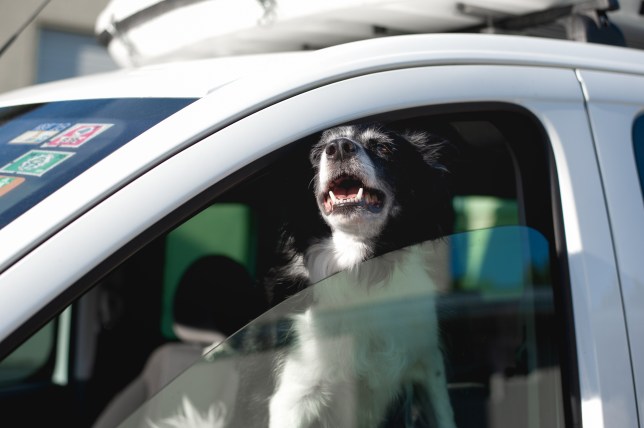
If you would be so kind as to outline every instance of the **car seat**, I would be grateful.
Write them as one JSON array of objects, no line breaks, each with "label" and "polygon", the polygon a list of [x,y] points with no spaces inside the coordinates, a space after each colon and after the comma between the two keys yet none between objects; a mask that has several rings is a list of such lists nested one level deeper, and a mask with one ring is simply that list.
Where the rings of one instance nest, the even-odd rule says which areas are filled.
[{"label": "car seat", "polygon": [[261,292],[254,286],[250,276],[244,267],[227,256],[217,255],[206,255],[194,261],[183,274],[173,300],[174,331],[179,340],[164,344],[151,353],[140,375],[114,397],[99,416],[94,424],[94,428],[111,428],[117,425],[177,376],[201,358],[204,352],[223,340],[265,310],[266,307]]}]

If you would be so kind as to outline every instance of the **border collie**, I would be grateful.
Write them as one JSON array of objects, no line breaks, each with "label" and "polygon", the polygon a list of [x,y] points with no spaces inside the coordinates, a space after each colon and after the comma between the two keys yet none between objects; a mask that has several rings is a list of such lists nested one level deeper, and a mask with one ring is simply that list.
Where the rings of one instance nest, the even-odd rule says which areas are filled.
[{"label": "border collie", "polygon": [[[304,230],[293,231],[285,241],[289,264],[281,270],[282,282],[309,285],[326,278],[325,283],[313,289],[314,304],[307,311],[293,319],[294,344],[285,354],[278,365],[276,386],[269,404],[269,424],[271,428],[294,427],[376,427],[388,424],[393,407],[412,396],[415,402],[425,401],[404,417],[406,426],[426,425],[451,428],[455,425],[448,393],[433,295],[436,288],[426,265],[431,244],[411,245],[438,239],[447,233],[451,218],[449,198],[444,181],[447,172],[440,158],[447,142],[428,134],[416,132],[397,133],[377,125],[351,125],[326,130],[311,150],[310,157],[314,172],[314,195],[320,215],[328,227],[328,235],[314,239]],[[412,299],[429,296],[430,306],[403,328],[373,307],[393,299]]]}]

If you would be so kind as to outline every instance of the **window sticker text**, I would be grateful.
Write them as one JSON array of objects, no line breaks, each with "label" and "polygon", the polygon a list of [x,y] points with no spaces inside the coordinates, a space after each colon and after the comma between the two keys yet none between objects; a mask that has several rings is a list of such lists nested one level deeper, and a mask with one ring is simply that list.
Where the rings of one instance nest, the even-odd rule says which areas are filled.
[{"label": "window sticker text", "polygon": [[25,132],[16,137],[9,142],[11,144],[39,144],[44,142],[58,134],[70,126],[72,123],[44,123],[37,126],[33,129]]},{"label": "window sticker text", "polygon": [[75,153],[40,150],[31,150],[3,167],[0,172],[37,176],[41,176],[70,157]]},{"label": "window sticker text", "polygon": [[106,130],[114,124],[84,123],[78,123],[69,129],[55,138],[44,144],[42,147],[53,147],[74,148],[79,147]]}]

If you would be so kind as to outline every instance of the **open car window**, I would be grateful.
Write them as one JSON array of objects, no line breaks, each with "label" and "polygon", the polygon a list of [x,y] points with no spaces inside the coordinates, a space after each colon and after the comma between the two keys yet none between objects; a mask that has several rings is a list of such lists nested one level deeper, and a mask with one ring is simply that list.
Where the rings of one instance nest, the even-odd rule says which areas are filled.
[{"label": "open car window", "polygon": [[[215,426],[266,426],[275,394],[282,388],[295,388],[318,370],[325,370],[330,383],[337,381],[343,387],[329,392],[328,408],[350,426],[359,426],[375,408],[366,389],[389,388],[385,374],[376,371],[384,358],[391,372],[401,373],[421,367],[440,368],[434,354],[425,351],[439,341],[446,383],[432,377],[445,391],[459,427],[564,426],[559,346],[557,342],[554,289],[550,269],[552,257],[546,238],[536,230],[523,226],[503,226],[461,233],[401,249],[367,261],[355,269],[338,273],[304,290],[264,314],[211,350],[130,416],[120,427],[191,426],[197,419]],[[413,377],[401,376],[404,380],[398,389],[386,392],[394,398],[384,412],[387,426],[426,426],[420,415],[435,415],[437,410],[425,412],[422,406],[429,406]],[[323,296],[348,296],[355,287],[366,287],[374,292],[359,300],[347,298],[329,299]],[[299,376],[284,378],[289,362],[299,354],[303,359]],[[347,365],[362,366],[355,376],[347,374]],[[373,338],[366,345],[364,336]]]}]

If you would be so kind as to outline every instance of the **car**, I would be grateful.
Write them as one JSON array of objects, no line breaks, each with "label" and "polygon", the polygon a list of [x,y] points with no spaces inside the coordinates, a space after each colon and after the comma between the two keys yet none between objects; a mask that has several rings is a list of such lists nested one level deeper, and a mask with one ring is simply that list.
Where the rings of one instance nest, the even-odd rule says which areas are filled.
[{"label": "car", "polygon": [[[644,53],[633,49],[495,34],[435,34],[384,37],[305,52],[262,54],[153,65],[35,86],[0,95],[0,406],[2,418],[22,426],[169,426],[176,415],[226,420],[232,426],[265,426],[267,403],[273,391],[276,358],[292,346],[288,321],[311,305],[311,290],[325,286],[326,279],[277,304],[266,301],[260,283],[273,266],[283,220],[303,214],[313,202],[308,152],[324,130],[339,125],[377,122],[393,128],[427,131],[448,139],[456,152],[448,165],[454,220],[448,237],[429,243],[437,295],[380,302],[372,307],[385,322],[396,322],[405,328],[408,317],[436,304],[453,413],[458,427],[638,427],[644,410],[644,339],[636,327],[643,324],[644,228]],[[189,343],[172,329],[201,310],[216,317],[221,326],[207,339],[218,346]],[[389,419],[393,426],[411,415],[405,405]],[[358,315],[360,307],[339,307],[332,310]]]}]

